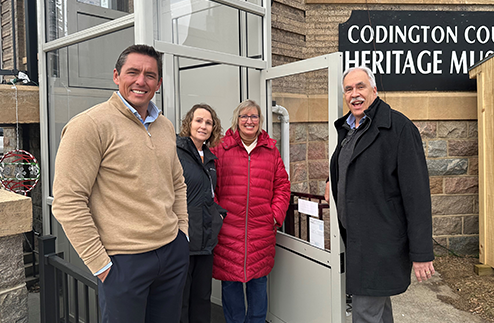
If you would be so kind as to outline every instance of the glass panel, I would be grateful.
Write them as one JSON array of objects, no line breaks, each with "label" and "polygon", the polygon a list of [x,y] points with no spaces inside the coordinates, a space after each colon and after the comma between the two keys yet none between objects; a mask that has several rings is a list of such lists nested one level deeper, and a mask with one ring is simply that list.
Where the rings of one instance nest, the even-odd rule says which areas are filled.
[{"label": "glass panel", "polygon": [[[288,112],[290,120],[288,134],[281,134],[282,129],[278,114],[272,114],[273,126],[273,136],[278,142],[278,147],[281,153],[284,153],[279,141],[283,137],[289,136],[290,173],[291,191],[299,193],[318,195],[318,197],[309,199],[321,205],[327,205],[323,198],[326,182],[329,172],[329,155],[332,151],[328,152],[328,73],[326,68],[317,71],[297,74],[272,80],[272,99],[276,104],[285,108]],[[285,229],[287,233],[310,242],[309,216],[298,212],[295,204],[294,211],[288,213],[285,222]],[[324,240],[323,244],[325,249],[330,249],[330,232],[329,228],[330,216],[328,208],[321,208],[319,212],[319,219],[324,221]]]},{"label": "glass panel", "polygon": [[[113,81],[113,71],[115,63],[122,50],[133,43],[133,28],[129,28],[120,31],[47,53],[47,72],[50,150],[50,178],[53,179],[53,171],[55,155],[58,148],[62,128],[75,115],[97,104],[107,100],[117,88]],[[101,55],[102,51],[106,55]]]},{"label": "glass panel", "polygon": [[172,13],[174,29],[174,43],[180,44],[234,54],[239,54],[238,10],[207,1],[198,1],[193,3],[189,2],[188,11],[184,11],[187,7],[181,7],[176,16]]},{"label": "glass panel", "polygon": [[[247,98],[243,98],[246,99],[251,99],[255,101],[260,105],[261,105],[260,89],[261,79],[261,73],[259,70],[253,69],[247,69]],[[262,124],[263,128],[266,129],[265,124]],[[263,111],[264,114],[266,114],[266,111]],[[270,112],[270,108],[269,106],[269,110]],[[265,120],[267,119],[266,117]]]},{"label": "glass panel", "polygon": [[116,89],[115,85],[113,81],[113,69],[120,53],[129,46],[134,44],[134,28],[132,27],[76,44],[69,47],[68,56],[69,87],[81,87],[101,89]]},{"label": "glass panel", "polygon": [[[187,112],[194,104],[201,103],[205,103],[214,108],[221,120],[224,133],[230,127],[232,112],[239,103],[240,99],[239,68],[233,66],[217,64],[203,61],[182,58],[178,58],[179,64],[179,94],[178,98],[180,107],[180,118],[183,118]],[[177,125],[177,133],[179,129]]]},{"label": "glass panel", "polygon": [[133,7],[133,1],[125,0],[77,0],[77,2],[88,4],[104,8],[117,10],[126,12],[130,12],[129,9]]},{"label": "glass panel", "polygon": [[[328,76],[327,69],[317,71],[298,74],[272,80],[272,100],[287,109],[290,117],[290,139],[291,143],[305,144],[304,150],[306,149],[311,153],[305,154],[290,154],[297,158],[292,158],[290,162],[292,191],[320,195],[324,195],[325,182],[328,175],[328,151]],[[280,139],[280,127],[278,115],[272,114],[274,139]],[[293,137],[300,131],[309,131],[310,139],[304,134],[301,138]],[[299,149],[303,147],[291,144],[290,149]],[[311,149],[319,145],[321,149]]]},{"label": "glass panel", "polygon": [[[159,40],[167,41],[172,43],[237,55],[246,56],[241,51],[241,44],[245,42],[245,35],[241,35],[241,29],[244,33],[245,28],[240,29],[240,25],[245,24],[245,14],[241,17],[239,10],[210,1],[204,0],[161,0],[160,5],[160,27]],[[256,47],[260,47],[261,38],[256,30],[261,27],[256,27],[250,36],[249,42],[256,52]],[[258,22],[260,18],[256,17],[256,21],[252,23],[252,27]],[[254,15],[248,15],[254,17]]]},{"label": "glass panel", "polygon": [[262,59],[262,34],[263,20],[261,17],[251,14],[247,14],[247,56],[251,58]]},{"label": "glass panel", "polygon": [[68,35],[112,20],[133,12],[133,0],[45,0],[46,18],[47,41],[51,41]]},{"label": "glass panel", "polygon": [[[53,183],[54,165],[56,154],[60,140],[62,130],[65,125],[72,117],[96,104],[106,101],[111,95],[114,90],[105,90],[89,89],[78,87],[73,87],[69,85],[68,77],[67,62],[68,48],[63,48],[58,50],[47,53],[47,72],[48,96],[49,126],[50,168],[50,182]],[[113,66],[110,67],[113,71]]]}]

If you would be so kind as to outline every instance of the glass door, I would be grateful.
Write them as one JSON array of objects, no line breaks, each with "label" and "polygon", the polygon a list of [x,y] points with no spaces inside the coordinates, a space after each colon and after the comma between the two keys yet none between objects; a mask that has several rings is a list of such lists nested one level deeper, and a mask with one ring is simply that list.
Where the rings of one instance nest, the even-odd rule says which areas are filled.
[{"label": "glass door", "polygon": [[[339,232],[335,205],[332,198],[329,204],[329,213],[312,214],[320,218],[308,217],[297,217],[295,221],[304,225],[297,225],[297,233],[278,232],[275,265],[268,278],[268,291],[269,305],[267,321],[272,323],[319,322],[345,322],[345,280],[344,249]],[[336,145],[336,132],[332,122],[342,115],[342,91],[340,83],[342,71],[341,53],[335,53],[263,70],[261,74],[261,96],[266,107],[274,103],[285,108],[289,115],[313,125],[315,120],[328,120],[328,139],[327,156],[329,156]],[[298,168],[288,172],[292,177],[292,195],[297,186],[295,177],[303,163],[293,163]],[[325,228],[319,231],[321,243],[317,244],[314,239],[309,239],[310,233],[315,237],[318,224]],[[326,117],[317,115],[322,113],[327,113]],[[282,141],[288,139],[282,135]],[[315,181],[305,185],[314,185]],[[303,203],[299,199],[298,207]],[[329,158],[327,164],[329,170]],[[304,170],[309,173],[310,169]]]}]

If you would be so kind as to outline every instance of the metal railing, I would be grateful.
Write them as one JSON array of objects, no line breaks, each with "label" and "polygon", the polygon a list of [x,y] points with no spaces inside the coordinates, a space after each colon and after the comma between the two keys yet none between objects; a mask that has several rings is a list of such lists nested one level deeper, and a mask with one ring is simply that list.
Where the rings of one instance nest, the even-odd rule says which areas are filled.
[{"label": "metal railing", "polygon": [[40,291],[40,299],[41,323],[75,322],[80,323],[99,322],[100,319],[98,301],[98,297],[97,278],[68,262],[63,259],[63,254],[59,254],[55,253],[55,236],[43,236],[38,238],[39,246]]},{"label": "metal railing", "polygon": [[29,288],[35,284],[39,281],[39,276],[38,252],[35,248],[35,240],[38,234],[34,230],[29,232],[24,233],[25,244],[24,251],[24,263],[26,280],[26,284],[28,288]]},{"label": "metal railing", "polygon": [[[63,253],[56,253],[55,241],[56,237],[49,235],[38,237],[39,255],[40,301],[41,323],[75,322],[80,323],[100,322],[100,316],[98,302],[98,289],[96,277],[63,259]],[[292,192],[289,207],[284,225],[284,232],[307,241],[310,240],[309,220],[310,216],[297,211],[298,198],[304,198],[318,203],[319,219],[323,221],[323,210],[330,208],[322,196],[303,193]]]},{"label": "metal railing", "polygon": [[318,203],[318,216],[319,220],[324,220],[323,209],[329,209],[329,204],[325,201],[324,196],[304,193],[291,192],[289,208],[288,207],[287,213],[284,224],[284,232],[291,235],[304,240],[310,241],[310,223],[309,218],[312,216],[305,214],[298,212],[298,198],[301,198]]}]

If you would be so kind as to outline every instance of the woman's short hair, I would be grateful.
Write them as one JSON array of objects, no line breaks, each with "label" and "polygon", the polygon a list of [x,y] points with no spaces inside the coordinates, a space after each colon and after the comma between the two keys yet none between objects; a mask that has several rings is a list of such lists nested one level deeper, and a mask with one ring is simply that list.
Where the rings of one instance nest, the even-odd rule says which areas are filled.
[{"label": "woman's short hair", "polygon": [[202,103],[195,105],[190,109],[182,120],[181,129],[179,135],[183,137],[190,137],[191,133],[191,124],[194,116],[194,112],[198,109],[204,109],[208,111],[211,115],[213,123],[212,131],[210,137],[206,140],[206,144],[211,147],[215,146],[220,142],[221,138],[222,127],[221,126],[221,122],[213,108],[207,104]]},{"label": "woman's short hair", "polygon": [[256,108],[259,116],[259,127],[257,135],[261,133],[262,129],[262,125],[264,121],[264,118],[260,107],[254,100],[248,99],[242,102],[237,106],[233,112],[231,130],[235,132],[236,131],[238,130],[239,120],[239,116],[243,110],[250,108]]}]

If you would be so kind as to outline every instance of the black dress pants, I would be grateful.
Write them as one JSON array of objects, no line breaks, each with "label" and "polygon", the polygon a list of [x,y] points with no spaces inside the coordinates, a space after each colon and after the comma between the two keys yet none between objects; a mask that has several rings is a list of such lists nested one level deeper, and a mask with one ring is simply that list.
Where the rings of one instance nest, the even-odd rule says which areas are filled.
[{"label": "black dress pants", "polygon": [[213,260],[213,255],[194,255],[190,257],[188,274],[183,295],[181,323],[210,323],[211,319],[211,303],[210,299],[211,295]]},{"label": "black dress pants", "polygon": [[392,308],[391,300],[389,296],[383,297],[362,296],[356,295],[352,295],[352,323],[394,323]]}]

